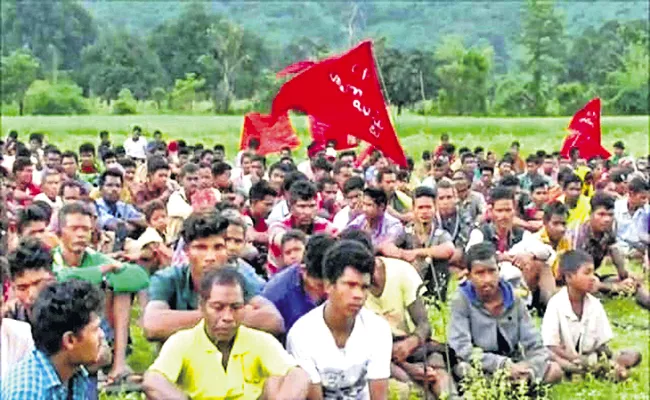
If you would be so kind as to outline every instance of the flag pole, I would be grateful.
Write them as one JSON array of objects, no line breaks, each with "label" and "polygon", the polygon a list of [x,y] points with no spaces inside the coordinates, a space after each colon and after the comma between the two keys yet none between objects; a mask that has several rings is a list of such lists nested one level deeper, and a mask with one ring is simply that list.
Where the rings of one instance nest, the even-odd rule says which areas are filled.
[{"label": "flag pole", "polygon": [[[373,59],[377,67],[377,71],[379,76],[381,85],[387,101],[389,108],[391,111],[393,121],[397,126],[397,117],[392,108],[387,88],[386,87],[381,70],[381,66],[378,61],[375,55],[374,51],[370,52],[372,53]],[[374,42],[373,44],[373,51],[374,49]]]}]

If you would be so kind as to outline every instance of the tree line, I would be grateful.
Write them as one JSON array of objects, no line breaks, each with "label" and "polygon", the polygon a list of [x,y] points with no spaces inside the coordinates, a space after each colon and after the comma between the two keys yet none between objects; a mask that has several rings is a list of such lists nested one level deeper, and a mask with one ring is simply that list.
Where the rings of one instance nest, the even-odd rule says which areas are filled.
[{"label": "tree line", "polygon": [[[76,0],[34,3],[15,0],[4,0],[2,4],[2,103],[17,105],[20,114],[71,114],[88,112],[88,99],[101,99],[117,114],[135,113],[137,101],[149,101],[160,111],[192,112],[197,101],[209,101],[213,113],[232,113],[237,100],[245,99],[249,109],[266,110],[281,83],[275,77],[275,72],[295,61],[322,58],[341,51],[320,40],[302,37],[280,48],[255,32],[245,29],[225,16],[210,12],[203,3],[188,3],[176,18],[166,20],[144,35],[102,25]],[[469,44],[463,36],[446,35],[437,44],[417,49],[396,48],[384,37],[375,38],[376,61],[380,69],[386,97],[399,113],[405,108],[426,115],[494,115],[513,116],[571,115],[590,98],[598,96],[603,99],[605,113],[635,115],[648,113],[648,20],[624,21],[612,20],[586,28],[578,35],[568,35],[566,17],[551,1],[526,0],[521,9],[518,33],[514,39],[517,49],[515,58],[506,68],[490,43]],[[355,13],[351,14],[349,29],[352,44]]]}]

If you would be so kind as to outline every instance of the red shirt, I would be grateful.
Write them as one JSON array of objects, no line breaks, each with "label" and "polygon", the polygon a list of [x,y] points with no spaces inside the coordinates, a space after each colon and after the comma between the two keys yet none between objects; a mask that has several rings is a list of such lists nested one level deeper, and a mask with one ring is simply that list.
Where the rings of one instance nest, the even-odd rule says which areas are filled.
[{"label": "red shirt", "polygon": [[[282,265],[282,250],[280,245],[275,243],[279,237],[288,231],[295,228],[294,221],[292,215],[290,215],[283,220],[271,224],[269,228],[269,249],[267,265],[267,270],[270,276],[271,276],[280,270]],[[309,232],[305,232],[308,236],[313,234],[322,233],[328,233],[332,235],[336,234],[337,230],[331,222],[325,219],[319,217],[315,217]]]},{"label": "red shirt", "polygon": [[264,218],[255,218],[250,211],[250,209],[245,209],[243,213],[244,217],[245,216],[251,217],[250,218],[253,223],[253,227],[255,231],[261,233],[265,233],[267,232],[269,228]]},{"label": "red shirt", "polygon": [[28,199],[20,201],[15,201],[15,202],[18,206],[25,207],[32,203],[33,197],[41,193],[41,192],[40,188],[31,182],[28,184],[23,188],[17,188],[17,190],[21,190],[27,193],[32,199]]}]

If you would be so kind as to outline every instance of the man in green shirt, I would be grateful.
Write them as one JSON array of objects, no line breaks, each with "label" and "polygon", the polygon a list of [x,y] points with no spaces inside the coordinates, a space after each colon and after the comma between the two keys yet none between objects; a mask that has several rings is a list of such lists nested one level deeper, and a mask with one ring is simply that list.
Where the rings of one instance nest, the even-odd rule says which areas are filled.
[{"label": "man in green shirt", "polygon": [[53,271],[57,276],[58,280],[63,281],[74,278],[84,280],[107,288],[105,317],[115,332],[114,345],[113,365],[108,380],[117,380],[125,375],[127,371],[126,358],[126,349],[128,340],[132,294],[148,287],[148,276],[145,270],[136,265],[128,264],[123,264],[89,247],[93,228],[93,213],[81,201],[64,205],[59,214],[59,230],[61,245],[53,250]]}]

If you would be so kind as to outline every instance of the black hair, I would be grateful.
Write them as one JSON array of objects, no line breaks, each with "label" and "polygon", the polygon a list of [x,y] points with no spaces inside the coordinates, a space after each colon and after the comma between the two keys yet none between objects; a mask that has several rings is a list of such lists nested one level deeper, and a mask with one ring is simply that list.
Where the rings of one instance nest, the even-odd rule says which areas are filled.
[{"label": "black hair", "polygon": [[619,140],[620,141],[616,141],[613,146],[615,148],[623,150],[625,149],[625,146],[623,142]]},{"label": "black hair", "polygon": [[99,136],[101,139],[106,138],[109,136],[109,132],[105,130],[103,130],[99,132]]},{"label": "black hair", "polygon": [[143,210],[145,217],[146,221],[149,222],[155,211],[160,210],[166,211],[166,207],[161,200],[155,200],[150,202],[149,202]]},{"label": "black hair", "polygon": [[88,194],[86,189],[80,182],[72,180],[66,180],[62,182],[59,194],[63,195],[65,188],[69,188],[70,187],[79,189],[81,197],[82,196],[84,196]]},{"label": "black hair", "polygon": [[303,200],[303,201],[312,200],[317,197],[317,188],[312,182],[304,180],[300,180],[291,185],[289,190],[290,196],[290,204],[294,204],[298,201]]},{"label": "black hair", "polygon": [[148,175],[154,175],[157,171],[162,170],[170,170],[169,164],[165,158],[161,156],[151,156],[147,161],[147,171]]},{"label": "black hair", "polygon": [[470,158],[474,159],[476,158],[475,154],[470,151],[468,152],[466,152],[461,155],[461,163],[464,164],[467,159]]},{"label": "black hair", "polygon": [[394,169],[390,167],[386,167],[388,168],[384,168],[378,171],[377,176],[377,182],[382,182],[384,176],[387,175],[394,174],[397,176],[395,169]]},{"label": "black hair", "polygon": [[472,267],[475,262],[486,261],[492,259],[496,262],[496,249],[492,243],[487,241],[483,241],[470,247],[467,251],[464,256],[464,263],[469,272],[472,268]]},{"label": "black hair", "polygon": [[118,157],[122,157],[125,156],[126,152],[126,151],[123,145],[118,145],[114,147],[115,152]]},{"label": "black hair", "polygon": [[492,166],[487,163],[482,163],[479,167],[479,168],[481,172],[482,173],[486,171],[488,171],[494,174],[494,167]]},{"label": "black hair", "polygon": [[566,176],[562,178],[564,178],[562,186],[563,190],[566,190],[570,183],[578,183],[582,186],[582,181],[580,177],[574,173],[571,174]]},{"label": "black hair", "polygon": [[107,177],[118,177],[122,185],[124,183],[124,179],[123,175],[121,171],[115,168],[110,168],[105,171],[100,175],[99,180],[99,186],[101,189],[105,185]]},{"label": "black hair", "polygon": [[332,177],[325,175],[327,176],[322,177],[317,183],[317,187],[320,192],[321,192],[325,189],[325,185],[336,185],[336,183]]},{"label": "black hair", "polygon": [[136,168],[137,166],[135,162],[135,161],[130,158],[125,157],[119,159],[118,162],[123,168]]},{"label": "black hair", "polygon": [[251,138],[250,140],[249,138],[248,147],[251,149],[258,149],[260,145],[260,140],[257,138]]},{"label": "black hair", "polygon": [[21,276],[27,270],[38,270],[42,269],[52,272],[52,266],[53,260],[50,251],[43,244],[40,240],[32,237],[26,237],[21,240],[17,248],[10,253],[7,258],[11,278],[14,279]]},{"label": "black hair", "polygon": [[353,150],[347,150],[339,153],[338,158],[341,159],[344,157],[348,156],[352,156],[356,161],[356,152]]},{"label": "black hair", "polygon": [[214,151],[220,151],[224,153],[225,155],[225,148],[223,144],[215,144],[213,148]]},{"label": "black hair", "polygon": [[193,213],[183,222],[182,235],[186,246],[195,240],[200,239],[207,238],[211,236],[220,236],[224,234],[228,226],[228,222],[216,212],[211,212],[207,213]]},{"label": "black hair", "polygon": [[513,141],[510,147],[515,147],[520,148],[521,146],[519,142],[520,141]]},{"label": "black hair", "polygon": [[211,168],[211,172],[213,176],[218,176],[223,174],[227,172],[228,171],[232,170],[232,167],[227,163],[222,161],[218,161],[213,164]]},{"label": "black hair", "polygon": [[443,178],[445,179],[441,179],[436,185],[436,188],[437,192],[441,189],[451,189],[455,191],[455,186],[452,181],[447,178]]},{"label": "black hair", "polygon": [[71,331],[76,335],[90,323],[92,319],[100,314],[103,302],[103,293],[91,283],[76,279],[72,279],[67,281],[53,284],[43,289],[39,295],[33,307],[32,331],[35,347],[49,356],[53,355],[61,350],[61,343],[64,333]]},{"label": "black hair", "polygon": [[76,164],[77,162],[78,164],[78,157],[76,153],[72,151],[66,151],[62,153],[62,160],[66,158],[73,158]]},{"label": "black hair", "polygon": [[564,167],[558,171],[557,180],[559,185],[564,189],[564,182],[568,179],[573,175],[575,175],[572,169],[567,167]]},{"label": "black hair", "polygon": [[518,187],[520,184],[520,182],[516,175],[510,175],[503,177],[499,182],[499,186],[514,188]]},{"label": "black hair", "polygon": [[603,208],[608,211],[615,209],[615,198],[607,193],[601,192],[597,192],[592,198],[590,202],[591,212],[593,213],[599,208]]},{"label": "black hair", "polygon": [[415,189],[413,196],[413,200],[422,197],[428,197],[434,200],[436,199],[436,193],[434,189],[430,187],[426,186],[420,186]]},{"label": "black hair", "polygon": [[644,179],[640,177],[634,177],[628,184],[628,189],[630,193],[640,193],[645,192],[649,190],[649,186],[647,181]]},{"label": "black hair", "polygon": [[298,171],[292,171],[292,172],[285,175],[283,183],[283,187],[282,187],[284,192],[288,192],[290,188],[295,182],[302,181],[308,181],[308,177],[303,173]]},{"label": "black hair", "polygon": [[194,174],[198,172],[199,168],[197,164],[193,163],[187,163],[181,168],[180,173],[180,177],[182,178],[190,174]]},{"label": "black hair", "polygon": [[18,132],[15,130],[11,130],[9,133],[9,138],[14,139],[14,140],[18,138]]},{"label": "black hair", "polygon": [[13,167],[13,173],[15,174],[21,171],[30,166],[32,166],[32,162],[30,158],[26,157],[17,157],[14,162]]},{"label": "black hair", "polygon": [[251,203],[258,201],[262,201],[268,196],[272,196],[274,199],[277,195],[277,191],[270,186],[268,182],[264,180],[260,180],[260,181],[252,185],[249,194],[249,198]]},{"label": "black hair", "polygon": [[201,151],[199,158],[202,159],[207,155],[210,154],[210,155],[214,155],[213,151],[210,149],[203,149],[205,150]]},{"label": "black hair", "polygon": [[141,133],[142,131],[141,127],[137,125],[135,125],[132,130],[132,132],[137,132]]},{"label": "black hair", "polygon": [[490,204],[494,204],[498,201],[503,200],[514,200],[515,196],[513,190],[507,187],[501,186],[497,186],[490,191]]},{"label": "black hair", "polygon": [[431,159],[431,151],[427,150],[424,150],[421,157],[423,161],[430,161]]},{"label": "black hair", "polygon": [[44,137],[43,133],[38,132],[34,132],[29,135],[29,141],[36,141],[40,144],[42,145],[44,138]]},{"label": "black hair", "polygon": [[537,176],[532,180],[530,190],[531,193],[540,188],[548,188],[548,183],[544,178]]},{"label": "black hair", "polygon": [[107,159],[114,158],[116,159],[117,157],[116,153],[112,150],[111,149],[107,149],[102,155],[102,161],[104,161],[104,163]]},{"label": "black hair", "polygon": [[449,140],[449,134],[447,133],[443,133],[442,135],[441,133],[440,139],[443,140]]},{"label": "black hair", "polygon": [[563,253],[560,258],[559,265],[559,270],[562,276],[567,276],[565,275],[576,273],[580,267],[586,264],[593,264],[594,262],[593,257],[588,253],[579,249],[574,250],[569,250]]},{"label": "black hair", "polygon": [[339,160],[335,162],[333,166],[333,170],[332,170],[334,174],[339,174],[343,168],[352,168],[351,164],[348,162]]},{"label": "black hair", "polygon": [[41,207],[37,205],[31,204],[30,205],[22,209],[18,212],[17,219],[17,230],[19,234],[22,234],[23,230],[30,224],[34,222],[43,222],[46,224],[49,222],[50,218],[45,210]]},{"label": "black hair", "polygon": [[373,255],[365,246],[358,242],[350,240],[342,240],[335,244],[326,251],[323,261],[323,275],[324,279],[331,283],[335,283],[343,274],[346,268],[350,267],[362,274],[366,274],[373,275],[375,266],[375,261]]},{"label": "black hair", "polygon": [[346,180],[343,186],[343,193],[346,195],[351,192],[355,190],[363,190],[365,186],[365,182],[364,182],[363,178],[362,178],[358,176],[352,176]]},{"label": "black hair", "polygon": [[364,196],[370,197],[377,206],[382,207],[380,206],[386,207],[388,203],[388,199],[386,193],[382,189],[370,187],[364,190]]},{"label": "black hair", "polygon": [[94,157],[96,154],[95,148],[94,144],[87,142],[80,145],[79,150],[79,155],[86,153],[91,153]]},{"label": "black hair", "polygon": [[456,149],[456,147],[455,145],[451,143],[446,143],[448,144],[443,145],[443,151],[449,155],[454,154]]},{"label": "black hair", "polygon": [[279,170],[286,174],[292,171],[292,168],[288,165],[281,162],[277,162],[273,164],[272,164],[269,169],[269,178],[275,170]]},{"label": "black hair", "polygon": [[568,210],[567,206],[563,203],[559,201],[554,201],[546,206],[544,209],[544,214],[543,218],[544,222],[549,222],[553,215],[558,215],[566,217],[568,216]]},{"label": "black hair", "polygon": [[332,168],[332,165],[325,157],[319,156],[314,161],[312,165],[313,170],[314,169],[319,169],[323,170],[327,172],[331,172]]},{"label": "black hair", "polygon": [[467,153],[471,153],[471,150],[467,147],[464,146],[460,148],[458,152],[459,152],[459,155],[461,155],[461,160],[463,155]]},{"label": "black hair", "polygon": [[298,241],[302,243],[304,245],[306,245],[307,241],[307,237],[304,232],[301,231],[296,229],[292,229],[283,234],[281,241],[281,248],[283,248],[285,244],[289,242],[290,241]]},{"label": "black hair", "polygon": [[44,150],[44,155],[46,156],[49,154],[56,154],[60,156],[62,155],[61,151],[56,146],[52,145],[48,145]]},{"label": "black hair", "polygon": [[372,253],[374,254],[375,249],[373,244],[372,239],[369,233],[363,230],[354,228],[347,228],[341,232],[339,236],[339,240],[349,240],[357,242],[361,244]]},{"label": "black hair", "polygon": [[32,206],[40,208],[45,214],[47,219],[47,221],[46,222],[50,220],[53,212],[53,207],[47,202],[43,200],[36,200],[38,201],[34,201],[29,205]]},{"label": "black hair", "polygon": [[325,233],[320,233],[311,236],[307,242],[305,250],[304,259],[307,274],[311,277],[318,279],[323,279],[323,261],[326,251],[336,243],[336,239]]},{"label": "black hair", "polygon": [[226,268],[211,269],[203,274],[200,284],[200,291],[199,289],[200,298],[203,302],[207,301],[210,297],[212,289],[215,285],[232,286],[239,286],[245,300],[247,296],[245,280],[242,274],[236,269],[232,267],[224,267]]},{"label": "black hair", "polygon": [[58,218],[59,227],[61,228],[65,226],[67,217],[68,215],[79,214],[90,217],[92,219],[94,215],[90,208],[80,201],[69,203],[64,205],[59,212],[59,220]]}]

